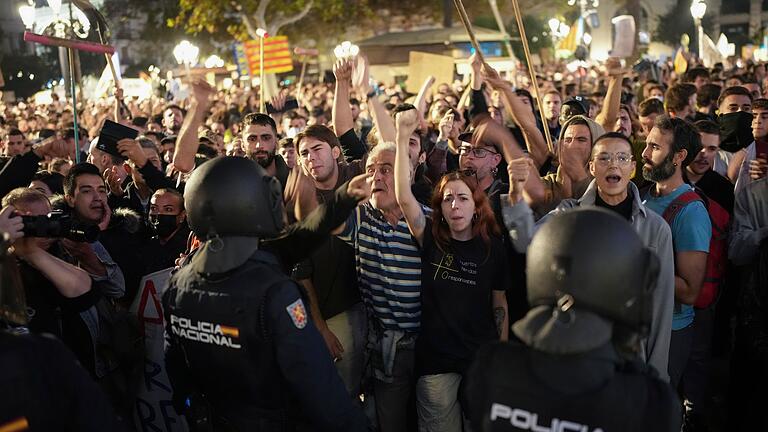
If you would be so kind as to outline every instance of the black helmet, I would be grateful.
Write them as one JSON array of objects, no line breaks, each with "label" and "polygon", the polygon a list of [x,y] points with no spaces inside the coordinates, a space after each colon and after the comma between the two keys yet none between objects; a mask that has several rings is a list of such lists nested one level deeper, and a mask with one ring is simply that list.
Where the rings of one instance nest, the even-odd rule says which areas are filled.
[{"label": "black helmet", "polygon": [[651,290],[658,272],[659,265],[657,256],[646,248],[632,226],[615,214],[604,209],[592,207],[572,210],[555,215],[535,235],[527,253],[527,292],[531,307],[547,305],[563,310],[571,308],[585,310],[614,323],[625,326],[641,334],[647,334],[652,316]]},{"label": "black helmet", "polygon": [[196,235],[203,239],[232,236],[267,238],[276,236],[283,228],[283,207],[281,186],[278,180],[267,174],[265,170],[252,160],[240,157],[218,157],[202,165],[194,171],[186,185],[184,197],[189,225]]},{"label": "black helmet", "polygon": [[531,308],[524,318],[514,324],[511,329],[521,340],[534,349],[553,354],[570,354],[583,353],[599,348],[613,339],[617,348],[635,350],[637,346],[633,341],[647,333],[652,317],[650,293],[654,279],[658,272],[658,259],[650,250],[646,249],[632,227],[624,220],[608,210],[592,207],[572,210],[554,215],[535,235],[527,253],[527,276],[528,298]]}]

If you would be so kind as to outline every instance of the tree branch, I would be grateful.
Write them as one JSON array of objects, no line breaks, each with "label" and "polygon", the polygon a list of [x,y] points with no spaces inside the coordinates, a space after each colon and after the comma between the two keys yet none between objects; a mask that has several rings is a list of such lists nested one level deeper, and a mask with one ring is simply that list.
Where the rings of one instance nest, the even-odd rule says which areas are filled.
[{"label": "tree branch", "polygon": [[244,24],[249,35],[252,39],[258,39],[257,28],[255,27],[254,26],[252,21],[249,15],[245,13],[241,13],[241,18]]},{"label": "tree branch", "polygon": [[266,11],[267,7],[271,0],[260,0],[259,4],[256,10],[255,16],[258,25],[266,30]]},{"label": "tree branch", "polygon": [[309,1],[300,12],[292,16],[286,17],[280,17],[273,22],[269,29],[268,33],[271,35],[275,35],[283,26],[291,24],[300,20],[304,18],[308,14],[311,9],[313,5],[313,1]]}]

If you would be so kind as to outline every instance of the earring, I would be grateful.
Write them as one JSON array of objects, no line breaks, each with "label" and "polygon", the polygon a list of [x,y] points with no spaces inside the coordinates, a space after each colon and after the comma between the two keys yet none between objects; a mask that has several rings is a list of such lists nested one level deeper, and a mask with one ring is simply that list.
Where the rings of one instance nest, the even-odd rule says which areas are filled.
[{"label": "earring", "polygon": [[678,164],[677,163],[673,163],[673,165],[675,168]]},{"label": "earring", "polygon": [[473,221],[477,221],[478,218],[478,214],[476,213],[474,213],[472,219]]}]

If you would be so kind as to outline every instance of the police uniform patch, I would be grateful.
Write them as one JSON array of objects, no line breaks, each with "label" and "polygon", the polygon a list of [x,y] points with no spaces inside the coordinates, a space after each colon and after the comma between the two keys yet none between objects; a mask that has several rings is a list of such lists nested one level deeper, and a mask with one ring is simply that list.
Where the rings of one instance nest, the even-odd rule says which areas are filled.
[{"label": "police uniform patch", "polygon": [[286,307],[288,313],[295,326],[299,329],[303,329],[307,323],[307,315],[306,310],[303,303],[300,298]]}]

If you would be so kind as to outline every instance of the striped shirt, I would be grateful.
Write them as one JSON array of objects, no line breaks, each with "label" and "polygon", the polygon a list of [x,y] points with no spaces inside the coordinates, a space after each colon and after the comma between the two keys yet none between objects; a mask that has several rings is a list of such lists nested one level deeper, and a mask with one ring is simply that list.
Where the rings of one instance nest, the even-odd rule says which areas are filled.
[{"label": "striped shirt", "polygon": [[[338,236],[341,240],[351,245],[355,250],[358,282],[363,300],[383,329],[417,332],[419,330],[421,309],[420,299],[421,291],[421,255],[417,244],[411,233],[405,220],[401,219],[395,228],[386,220],[381,212],[368,203],[357,207],[347,220],[345,230]],[[421,207],[427,216],[432,212],[428,207]]]}]

